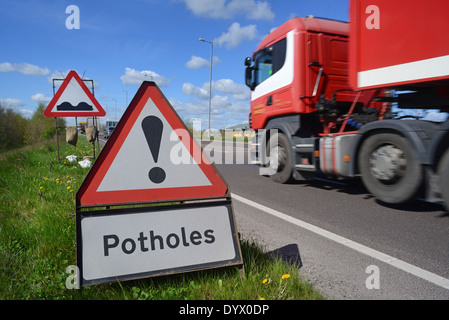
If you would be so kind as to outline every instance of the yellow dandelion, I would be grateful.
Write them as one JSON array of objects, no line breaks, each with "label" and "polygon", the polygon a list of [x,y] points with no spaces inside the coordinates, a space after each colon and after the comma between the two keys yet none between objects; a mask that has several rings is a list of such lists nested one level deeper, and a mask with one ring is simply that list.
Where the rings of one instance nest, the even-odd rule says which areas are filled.
[{"label": "yellow dandelion", "polygon": [[68,190],[72,187],[68,186],[67,189]]},{"label": "yellow dandelion", "polygon": [[290,277],[290,274],[284,274],[282,277],[282,279],[286,279]]},{"label": "yellow dandelion", "polygon": [[259,300],[266,300],[264,299],[266,298],[263,297],[259,298]]},{"label": "yellow dandelion", "polygon": [[262,282],[264,284],[268,282],[268,279],[265,278]]},{"label": "yellow dandelion", "polygon": [[43,186],[39,186],[41,187],[38,189],[42,190],[43,188]]}]

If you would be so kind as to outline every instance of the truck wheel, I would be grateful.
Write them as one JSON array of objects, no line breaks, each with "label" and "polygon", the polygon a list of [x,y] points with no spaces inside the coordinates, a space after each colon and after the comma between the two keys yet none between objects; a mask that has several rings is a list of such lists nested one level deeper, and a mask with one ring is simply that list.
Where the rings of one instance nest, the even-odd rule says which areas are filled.
[{"label": "truck wheel", "polygon": [[438,174],[440,181],[440,191],[445,204],[446,209],[449,213],[449,150],[444,153],[444,154],[439,163],[438,168]]},{"label": "truck wheel", "polygon": [[281,183],[286,183],[292,180],[293,168],[291,157],[292,151],[288,140],[284,134],[280,133],[275,133],[270,137],[267,150],[270,152],[267,155],[268,159],[268,163],[270,174],[271,179],[276,182]]},{"label": "truck wheel", "polygon": [[394,204],[402,203],[411,199],[417,192],[422,184],[423,178],[423,169],[412,146],[404,137],[394,134],[376,134],[366,139],[360,150],[358,158],[362,181],[369,192],[385,203]]}]

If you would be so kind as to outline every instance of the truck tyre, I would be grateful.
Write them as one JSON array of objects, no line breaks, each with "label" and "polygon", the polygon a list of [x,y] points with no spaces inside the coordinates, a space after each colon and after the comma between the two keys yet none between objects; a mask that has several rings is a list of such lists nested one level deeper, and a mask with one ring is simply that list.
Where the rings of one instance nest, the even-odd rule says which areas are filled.
[{"label": "truck tyre", "polygon": [[411,144],[403,137],[396,134],[385,133],[372,135],[364,141],[360,150],[358,158],[360,172],[363,183],[370,193],[385,203],[394,204],[404,203],[413,198],[421,187],[423,179],[423,170],[416,153]]},{"label": "truck tyre", "polygon": [[268,142],[267,151],[268,163],[270,174],[271,179],[276,182],[281,183],[286,183],[291,181],[293,172],[292,157],[292,150],[289,143],[287,138],[284,134],[280,133],[274,133],[270,138]]},{"label": "truck tyre", "polygon": [[446,209],[449,213],[449,150],[444,153],[444,154],[439,163],[438,168],[438,175],[440,179],[440,190],[442,198],[443,198]]}]

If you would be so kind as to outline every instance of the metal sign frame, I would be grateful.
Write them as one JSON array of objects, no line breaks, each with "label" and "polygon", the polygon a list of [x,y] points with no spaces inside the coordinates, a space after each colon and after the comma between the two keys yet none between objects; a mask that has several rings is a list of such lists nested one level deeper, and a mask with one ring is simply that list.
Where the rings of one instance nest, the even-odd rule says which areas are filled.
[{"label": "metal sign frame", "polygon": [[[73,115],[73,112],[71,115],[65,116],[60,113],[57,115],[53,115],[49,113],[52,109],[48,107],[53,101],[56,102],[70,81],[64,82],[67,80],[75,77],[78,82],[82,81],[84,87],[80,85],[86,93],[86,88],[87,90],[88,98],[92,97],[94,103],[99,104],[94,95],[94,81],[91,79],[81,79],[77,73],[73,70],[68,73],[67,78],[52,78],[53,94],[54,96],[51,101],[47,107],[44,111],[44,116],[49,117],[54,117],[55,121],[56,138],[57,150],[57,161],[59,165],[61,159],[59,149],[59,129],[64,128],[58,126],[58,117],[75,117],[75,124],[78,129],[77,117],[81,115]],[[62,81],[63,83],[56,93],[55,91],[55,81]],[[91,86],[92,92],[89,91],[83,82],[90,82]],[[93,158],[96,159],[95,150],[95,142],[92,142],[93,152]],[[98,131],[96,135],[98,150],[100,150]],[[91,116],[96,119],[98,117],[90,114],[89,116]],[[100,107],[100,108],[105,115],[105,111]],[[56,94],[59,96],[56,98]],[[61,87],[64,85],[64,88]]]}]

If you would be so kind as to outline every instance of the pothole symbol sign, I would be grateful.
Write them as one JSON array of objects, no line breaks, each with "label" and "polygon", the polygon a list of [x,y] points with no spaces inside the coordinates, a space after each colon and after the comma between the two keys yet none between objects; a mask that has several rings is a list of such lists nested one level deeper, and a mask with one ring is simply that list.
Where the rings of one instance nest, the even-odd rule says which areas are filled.
[{"label": "pothole symbol sign", "polygon": [[76,117],[81,116],[96,117],[94,116],[102,117],[106,114],[104,110],[80,77],[74,70],[71,70],[50,102],[44,112],[44,116],[49,117]]},{"label": "pothole symbol sign", "polygon": [[[154,82],[143,82],[77,193],[76,223],[77,231],[77,262],[80,272],[80,286],[114,281],[164,275],[227,266],[237,266],[243,270],[243,264],[229,187],[214,166],[203,154],[179,117]],[[110,206],[121,206],[115,209]],[[158,206],[151,205],[159,202]]]}]

